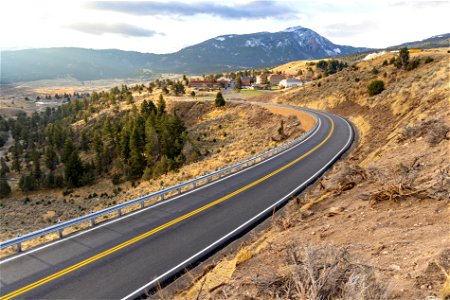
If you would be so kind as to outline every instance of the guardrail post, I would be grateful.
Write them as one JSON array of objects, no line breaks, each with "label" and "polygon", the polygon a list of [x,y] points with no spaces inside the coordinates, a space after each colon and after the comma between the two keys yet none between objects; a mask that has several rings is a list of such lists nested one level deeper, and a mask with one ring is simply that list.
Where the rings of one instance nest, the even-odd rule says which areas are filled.
[{"label": "guardrail post", "polygon": [[95,225],[95,219],[91,219],[90,222],[91,226],[94,227]]},{"label": "guardrail post", "polygon": [[141,209],[144,208],[144,201],[141,201],[140,203],[140,207]]},{"label": "guardrail post", "polygon": [[61,240],[63,237],[63,229],[59,229],[58,231],[58,235]]},{"label": "guardrail post", "polygon": [[19,253],[22,252],[22,247],[20,242],[18,243],[17,244],[17,250]]},{"label": "guardrail post", "polygon": [[178,188],[178,194],[181,194],[181,188],[182,187]]},{"label": "guardrail post", "polygon": [[193,188],[196,188],[196,182],[193,182]]},{"label": "guardrail post", "polygon": [[161,195],[161,200],[164,200],[164,194]]},{"label": "guardrail post", "polygon": [[118,216],[118,217],[122,216],[122,212],[121,209],[119,209],[117,210]]}]

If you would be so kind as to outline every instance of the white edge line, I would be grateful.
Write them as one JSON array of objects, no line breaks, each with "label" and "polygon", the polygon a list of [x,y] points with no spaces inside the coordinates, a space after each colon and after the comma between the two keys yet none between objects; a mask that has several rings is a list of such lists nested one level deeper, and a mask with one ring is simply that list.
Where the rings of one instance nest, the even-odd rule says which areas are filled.
[{"label": "white edge line", "polygon": [[248,167],[219,179],[198,187],[176,196],[153,204],[145,208],[136,210],[136,211],[111,220],[86,230],[82,230],[78,233],[69,236],[30,250],[13,256],[0,261],[0,265],[14,260],[23,256],[31,254],[49,247],[59,243],[68,241],[74,238],[103,227],[114,223],[143,212],[171,202],[179,198],[213,185],[227,179],[254,168],[272,160],[277,157],[290,151],[295,149],[314,136],[319,130],[322,125],[320,119],[318,119],[318,125],[314,131],[305,139],[294,146],[286,149],[267,159],[261,161],[252,166]]},{"label": "white edge line", "polygon": [[174,271],[187,264],[198,256],[199,256],[224,240],[228,238],[238,231],[245,227],[252,222],[292,196],[297,191],[303,188],[312,180],[319,174],[329,167],[335,159],[345,151],[351,142],[353,135],[353,131],[348,122],[348,121],[338,116],[340,118],[344,120],[349,128],[350,134],[347,142],[343,148],[330,160],[318,171],[303,183],[297,187],[285,196],[258,214],[230,232],[198,252],[164,273],[143,286],[134,291],[121,299],[122,300],[128,299],[143,291],[146,288],[155,283],[159,281]]}]

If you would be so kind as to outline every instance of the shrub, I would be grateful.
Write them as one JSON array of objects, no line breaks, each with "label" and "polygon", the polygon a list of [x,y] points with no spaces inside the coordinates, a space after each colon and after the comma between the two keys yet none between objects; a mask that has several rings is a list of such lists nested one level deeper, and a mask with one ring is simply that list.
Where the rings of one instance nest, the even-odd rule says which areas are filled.
[{"label": "shrub", "polygon": [[122,175],[118,173],[113,173],[111,176],[111,181],[113,185],[117,185],[121,183],[121,179]]},{"label": "shrub", "polygon": [[63,197],[64,196],[65,196],[69,195],[73,193],[73,190],[69,189],[65,190],[62,192]]},{"label": "shrub", "polygon": [[373,67],[373,69],[371,71],[372,74],[375,75],[379,74],[379,72],[377,68]]},{"label": "shrub", "polygon": [[11,189],[7,181],[5,180],[0,180],[0,198],[6,197],[11,193]]},{"label": "shrub", "polygon": [[375,80],[371,82],[368,87],[368,92],[370,96],[373,96],[379,94],[385,89],[384,82],[381,80]]},{"label": "shrub", "polygon": [[221,92],[218,92],[215,99],[215,105],[216,107],[220,107],[225,106],[225,101]]},{"label": "shrub", "polygon": [[426,64],[430,63],[434,61],[434,59],[429,56],[425,59],[425,64]]},{"label": "shrub", "polygon": [[409,71],[410,70],[412,70],[418,67],[420,63],[420,59],[416,59],[408,63],[408,65],[406,69]]},{"label": "shrub", "polygon": [[390,295],[389,284],[379,278],[376,268],[366,264],[359,263],[357,259],[351,255],[347,249],[330,246],[324,247],[314,247],[306,246],[302,248],[295,244],[291,244],[286,252],[284,267],[276,276],[269,276],[259,280],[257,289],[258,295],[266,299],[371,299],[375,300],[390,299]]}]

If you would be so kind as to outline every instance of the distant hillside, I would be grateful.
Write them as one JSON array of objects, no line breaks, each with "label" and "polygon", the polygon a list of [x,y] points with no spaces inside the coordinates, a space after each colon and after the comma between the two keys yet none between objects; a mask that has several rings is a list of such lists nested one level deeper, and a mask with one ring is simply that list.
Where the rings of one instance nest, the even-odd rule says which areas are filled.
[{"label": "distant hillside", "polygon": [[33,49],[14,51],[1,51],[1,83],[47,79],[52,79],[70,76],[82,80],[134,77],[149,77],[150,75],[170,72],[194,74],[217,72],[248,68],[258,68],[274,66],[294,60],[321,58],[359,52],[368,49],[337,45],[313,31],[299,26],[273,33],[267,32],[239,35],[232,34],[217,37],[170,54],[155,54],[116,50],[98,50],[78,48],[61,48]]},{"label": "distant hillside", "polygon": [[142,70],[151,66],[147,65],[158,55],[152,54],[147,54],[136,52],[117,50],[98,50],[78,48],[47,48],[43,49],[32,49],[13,51],[1,51],[1,83],[61,78],[70,76],[78,79],[82,81],[99,79],[114,78],[136,77],[143,74]]},{"label": "distant hillside", "polygon": [[420,41],[409,42],[405,43],[395,46],[390,47],[387,49],[397,49],[402,47],[415,48],[423,49],[426,48],[432,48],[449,47],[450,45],[450,33],[446,33],[448,34],[437,35]]}]

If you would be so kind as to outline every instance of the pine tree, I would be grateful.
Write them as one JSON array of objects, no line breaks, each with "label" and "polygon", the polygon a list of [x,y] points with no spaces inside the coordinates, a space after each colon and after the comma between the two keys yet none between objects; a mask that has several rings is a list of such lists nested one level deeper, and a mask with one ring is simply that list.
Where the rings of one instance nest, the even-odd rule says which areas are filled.
[{"label": "pine tree", "polygon": [[147,119],[145,126],[145,142],[146,140],[145,149],[145,154],[147,162],[148,166],[149,165],[153,164],[154,158],[158,153],[159,151],[159,147],[158,136],[155,129],[152,124],[150,120],[151,119]]},{"label": "pine tree", "polygon": [[394,63],[397,68],[400,68],[407,69],[409,62],[409,53],[408,48],[404,47],[399,50],[399,55],[398,59],[396,59],[395,63]]},{"label": "pine tree", "polygon": [[30,191],[35,190],[36,186],[35,177],[30,174],[31,175],[27,175],[23,174],[20,179],[19,182],[19,189],[20,187],[21,191],[26,192]]},{"label": "pine tree", "polygon": [[16,172],[20,172],[21,171],[20,156],[20,144],[19,144],[16,139],[15,147],[14,145],[12,153],[13,154],[12,167],[12,169],[16,171]]},{"label": "pine tree", "polygon": [[104,145],[102,140],[97,132],[95,132],[94,135],[92,142],[93,146],[93,149],[95,153],[95,167],[100,175],[103,172],[106,167],[105,160]]},{"label": "pine tree", "polygon": [[11,193],[11,189],[6,179],[2,178],[0,178],[0,198],[4,198],[8,196]]},{"label": "pine tree", "polygon": [[90,150],[89,149],[89,141],[87,135],[87,131],[88,130],[84,129],[81,131],[80,140],[80,146],[81,150],[86,151]]},{"label": "pine tree", "polygon": [[6,163],[5,159],[3,158],[5,157],[1,157],[0,160],[0,177],[4,177],[6,174],[10,172],[10,169]]},{"label": "pine tree", "polygon": [[47,168],[52,171],[55,170],[58,163],[58,158],[56,153],[53,148],[51,145],[47,147],[45,151],[45,163]]},{"label": "pine tree", "polygon": [[154,103],[153,101],[149,100],[148,105],[148,110],[151,116],[151,114],[156,114],[157,112],[157,108]]},{"label": "pine tree", "polygon": [[158,114],[162,115],[163,114],[165,113],[166,105],[164,98],[162,94],[160,94],[157,105],[157,110]]},{"label": "pine tree", "polygon": [[131,175],[137,177],[142,175],[143,170],[145,166],[145,161],[141,151],[142,140],[138,130],[136,127],[134,127],[131,134],[130,139],[130,155],[129,164],[131,168]]},{"label": "pine tree", "polygon": [[128,159],[130,154],[129,141],[129,134],[128,129],[127,127],[123,127],[120,136],[120,150],[121,154],[124,159]]},{"label": "pine tree", "polygon": [[235,87],[236,90],[240,90],[242,87],[242,80],[240,76],[238,78],[237,76]]},{"label": "pine tree", "polygon": [[7,181],[7,174],[9,171],[9,169],[4,160],[2,156],[1,160],[0,171],[0,198],[6,197],[11,193],[11,189]]},{"label": "pine tree", "polygon": [[75,152],[75,147],[71,139],[67,139],[64,144],[63,149],[63,153],[61,159],[62,162],[67,163],[68,160],[72,153]]},{"label": "pine tree", "polygon": [[81,182],[82,181],[80,181],[83,175],[83,166],[81,161],[76,151],[74,151],[67,157],[67,161],[65,163],[65,167],[64,172],[66,185],[69,187],[79,187]]},{"label": "pine tree", "polygon": [[150,114],[149,107],[147,100],[144,99],[142,103],[141,102],[140,113],[146,117]]},{"label": "pine tree", "polygon": [[215,106],[217,107],[221,107],[225,105],[225,101],[221,92],[218,92],[216,95],[215,102]]}]

